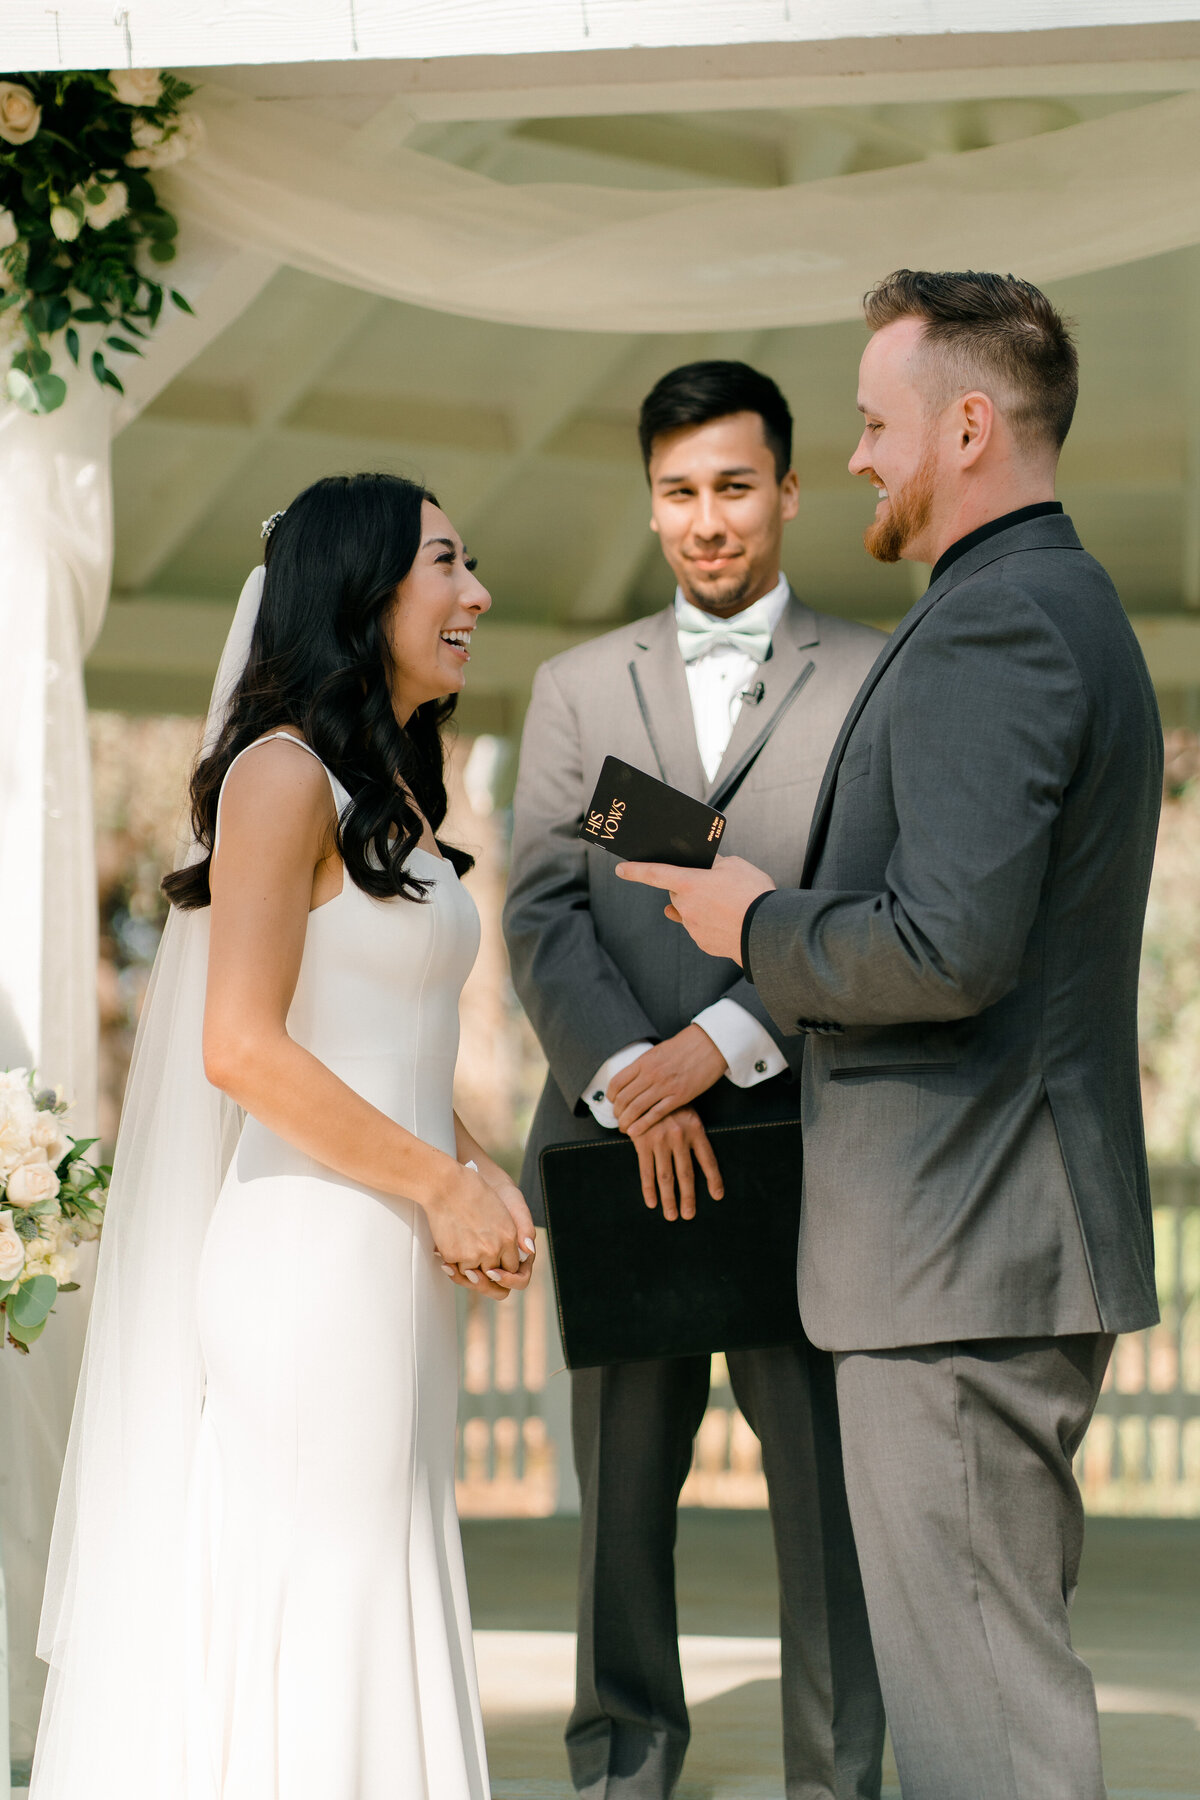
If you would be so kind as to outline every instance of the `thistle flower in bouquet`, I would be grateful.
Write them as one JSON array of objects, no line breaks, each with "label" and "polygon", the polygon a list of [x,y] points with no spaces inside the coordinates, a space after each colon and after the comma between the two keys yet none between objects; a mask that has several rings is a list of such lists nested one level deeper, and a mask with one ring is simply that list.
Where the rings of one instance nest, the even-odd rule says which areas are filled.
[{"label": "thistle flower in bouquet", "polygon": [[66,400],[67,383],[53,368],[53,344],[61,337],[74,364],[81,356],[79,326],[91,327],[97,342],[90,355],[91,371],[100,384],[124,391],[104,352],[142,354],[139,345],[158,323],[167,291],[175,306],[192,311],[184,297],[155,280],[154,270],[175,258],[176,220],[157,200],[152,174],[190,155],[203,141],[202,123],[182,107],[194,89],[157,69],[18,74],[0,81],[0,365],[7,364],[5,386],[9,399],[31,413],[49,413]]},{"label": "thistle flower in bouquet", "polygon": [[79,1284],[74,1280],[80,1244],[98,1239],[103,1221],[110,1169],[90,1162],[85,1154],[97,1140],[73,1138],[62,1122],[69,1109],[60,1089],[39,1088],[32,1072],[20,1069],[0,1072],[0,1320],[9,1345],[23,1354],[41,1336],[59,1293],[75,1291]]}]

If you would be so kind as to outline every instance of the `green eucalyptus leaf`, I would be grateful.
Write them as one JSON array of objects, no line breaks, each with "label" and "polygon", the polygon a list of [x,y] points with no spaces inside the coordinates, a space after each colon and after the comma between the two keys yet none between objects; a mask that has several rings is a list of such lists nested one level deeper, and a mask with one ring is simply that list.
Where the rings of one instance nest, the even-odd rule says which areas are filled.
[{"label": "green eucalyptus leaf", "polygon": [[45,329],[48,334],[55,334],[64,327],[71,316],[71,302],[64,294],[56,297],[47,305],[47,322]]},{"label": "green eucalyptus leaf", "polygon": [[106,196],[106,191],[102,185],[96,183],[88,188],[85,197],[87,202],[95,207],[102,204]]},{"label": "green eucalyptus leaf", "polygon": [[158,263],[167,263],[175,259],[176,251],[173,242],[166,240],[154,240],[149,247],[149,254],[151,259]]},{"label": "green eucalyptus leaf", "polygon": [[172,289],[170,296],[173,303],[176,307],[185,313],[195,317],[194,311],[190,304],[182,294],[176,290]]},{"label": "green eucalyptus leaf", "polygon": [[45,1321],[55,1301],[58,1290],[57,1281],[50,1275],[38,1275],[21,1283],[16,1292],[8,1299],[7,1306],[10,1321],[27,1330],[35,1328]]},{"label": "green eucalyptus leaf", "polygon": [[55,262],[44,263],[29,275],[27,282],[30,291],[36,294],[44,294],[63,289],[68,285],[70,270],[59,265]]},{"label": "green eucalyptus leaf", "polygon": [[45,414],[58,409],[65,401],[68,392],[65,380],[56,374],[50,373],[37,377],[33,383],[37,396],[39,413]]},{"label": "green eucalyptus leaf", "polygon": [[108,346],[123,353],[140,356],[144,353],[138,346],[127,340],[117,336],[109,336],[105,341]]},{"label": "green eucalyptus leaf", "polygon": [[48,372],[51,366],[51,358],[48,352],[35,344],[17,353],[13,358],[13,367],[35,379]]},{"label": "green eucalyptus leaf", "polygon": [[78,366],[80,346],[78,334],[73,327],[68,327],[65,335],[65,339],[68,352],[73,362]]},{"label": "green eucalyptus leaf", "polygon": [[8,1310],[8,1323],[9,1335],[16,1343],[18,1349],[25,1350],[42,1335],[47,1321],[43,1319],[38,1325],[32,1327],[21,1325],[11,1317],[11,1305]]},{"label": "green eucalyptus leaf", "polygon": [[35,414],[41,410],[34,381],[22,371],[14,367],[9,370],[5,379],[5,385],[8,396],[17,405],[28,413]]},{"label": "green eucalyptus leaf", "polygon": [[101,378],[102,384],[110,387],[123,396],[125,391],[123,384],[113,371],[106,367]]},{"label": "green eucalyptus leaf", "polygon": [[0,1300],[3,1300],[12,1290],[16,1284],[16,1278],[11,1280],[0,1282]]},{"label": "green eucalyptus leaf", "polygon": [[58,1290],[60,1294],[80,1291],[80,1284],[76,1282],[67,1282],[59,1285]]},{"label": "green eucalyptus leaf", "polygon": [[75,312],[74,316],[80,323],[96,323],[111,324],[111,314],[107,309],[97,304]]}]

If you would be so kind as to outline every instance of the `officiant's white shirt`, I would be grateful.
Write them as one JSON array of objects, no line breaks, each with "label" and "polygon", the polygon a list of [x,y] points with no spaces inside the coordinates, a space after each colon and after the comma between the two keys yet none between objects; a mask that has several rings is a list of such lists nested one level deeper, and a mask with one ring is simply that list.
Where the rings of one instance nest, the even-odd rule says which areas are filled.
[{"label": "officiant's white shirt", "polygon": [[[717,643],[685,667],[700,758],[710,785],[714,780],[748,690],[755,686],[759,665],[755,658],[729,643]],[[698,1013],[693,1021],[706,1032],[726,1061],[726,1079],[746,1089],[785,1070],[786,1060],[761,1022],[735,1001],[725,997]],[[598,1123],[607,1129],[617,1129],[616,1112],[606,1095],[612,1078],[652,1046],[645,1039],[628,1045],[605,1061],[582,1096]],[[783,575],[773,589],[737,616],[739,623],[765,623],[773,635],[785,612],[790,589]],[[694,607],[677,587],[674,602],[677,621],[703,627],[713,624],[713,617]]]}]

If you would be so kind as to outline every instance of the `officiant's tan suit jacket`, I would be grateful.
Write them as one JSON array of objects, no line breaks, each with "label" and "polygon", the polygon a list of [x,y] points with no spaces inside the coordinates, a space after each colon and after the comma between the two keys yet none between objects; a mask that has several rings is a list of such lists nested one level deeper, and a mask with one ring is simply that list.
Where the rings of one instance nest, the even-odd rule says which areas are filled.
[{"label": "officiant's tan suit jacket", "polygon": [[[700,758],[673,607],[576,647],[545,663],[537,673],[522,742],[505,928],[516,989],[546,1053],[550,1072],[528,1138],[523,1190],[540,1214],[537,1158],[545,1144],[605,1137],[580,1097],[607,1058],[634,1041],[666,1039],[724,995],[760,1019],[798,1072],[805,1038],[783,1034],[735,962],[705,956],[679,926],[665,919],[661,893],[616,879],[616,858],[576,835],[605,756],[611,754],[695,797],[711,801],[765,730],[766,740],[728,806],[722,851],[748,858],[782,886],[794,886],[800,877],[813,810],[831,747],[860,686],[887,640],[860,623],[813,612],[792,592],[759,675],[763,697],[743,705],[715,780],[707,781]],[[724,1117],[766,1097],[723,1080],[711,1092]]]}]

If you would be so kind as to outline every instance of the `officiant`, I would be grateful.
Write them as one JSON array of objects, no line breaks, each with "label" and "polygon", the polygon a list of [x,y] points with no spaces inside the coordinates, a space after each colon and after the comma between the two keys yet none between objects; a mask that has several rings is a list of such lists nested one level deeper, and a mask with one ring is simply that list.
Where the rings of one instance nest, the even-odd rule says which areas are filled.
[{"label": "officiant", "polygon": [[[734,962],[709,959],[664,918],[660,895],[618,882],[613,858],[577,836],[596,774],[608,753],[728,814],[723,849],[768,870],[780,886],[797,883],[818,786],[841,723],[884,639],[866,626],[811,611],[781,572],[783,529],[799,509],[789,407],[774,381],[741,362],[705,361],[666,373],[642,404],[638,433],[650,488],[651,524],[678,585],[672,606],[556,656],[538,671],[524,731],[515,800],[512,873],[504,920],[515,986],[545,1050],[550,1072],[530,1132],[522,1188],[538,1214],[540,1153],[546,1145],[626,1134],[636,1146],[643,1199],[685,1233],[695,1215],[697,1182],[719,1197],[723,1180],[707,1127],[798,1117],[802,1037],[784,1036]],[[670,1800],[690,1735],[678,1654],[674,1570],[677,1505],[709,1394],[710,1357],[680,1356],[572,1370],[573,1440],[582,1498],[576,1703],[565,1734],[574,1786],[588,1800]],[[883,1717],[844,1492],[832,1362],[800,1337],[793,1345],[727,1353],[733,1394],[761,1443],[780,1578],[783,1728],[788,1800],[866,1800],[879,1794]]]}]

